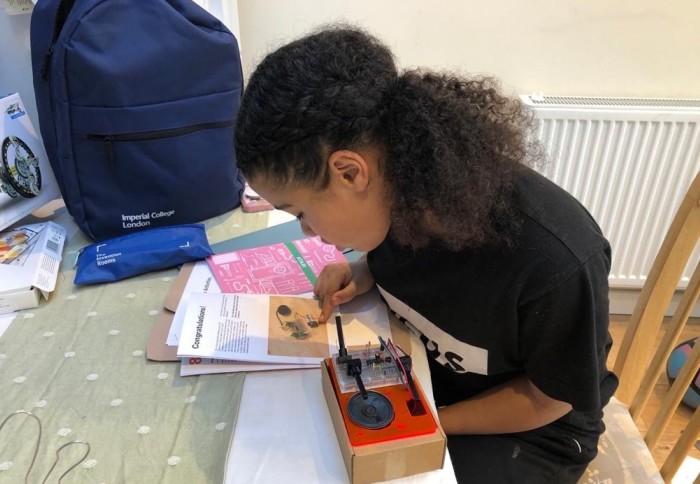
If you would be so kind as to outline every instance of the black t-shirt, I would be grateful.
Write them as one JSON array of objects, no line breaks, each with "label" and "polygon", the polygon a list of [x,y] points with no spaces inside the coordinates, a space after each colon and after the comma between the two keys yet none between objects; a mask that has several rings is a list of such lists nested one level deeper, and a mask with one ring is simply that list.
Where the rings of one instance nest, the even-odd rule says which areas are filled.
[{"label": "black t-shirt", "polygon": [[610,248],[595,221],[580,203],[557,185],[529,169],[516,183],[515,198],[520,224],[511,239],[511,244],[454,251],[436,245],[415,251],[397,245],[389,236],[379,247],[368,254],[369,267],[381,292],[392,310],[414,330],[419,333],[428,353],[435,400],[438,406],[450,405],[524,373],[547,396],[572,404],[573,410],[559,420],[540,429],[517,434],[525,439],[538,442],[563,433],[594,449],[598,436],[603,430],[602,409],[617,388],[617,378],[605,366],[611,342],[609,333],[608,276],[610,265]]}]

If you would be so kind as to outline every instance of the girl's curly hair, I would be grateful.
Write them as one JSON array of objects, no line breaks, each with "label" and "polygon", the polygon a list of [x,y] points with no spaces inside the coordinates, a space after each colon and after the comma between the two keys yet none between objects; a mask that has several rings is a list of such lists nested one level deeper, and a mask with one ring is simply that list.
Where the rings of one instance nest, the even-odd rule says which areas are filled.
[{"label": "girl's curly hair", "polygon": [[236,149],[238,164],[244,175],[250,178],[262,175],[280,183],[290,183],[324,189],[330,182],[325,160],[332,151],[377,146],[384,155],[379,168],[391,192],[392,212],[391,234],[401,244],[420,248],[436,238],[452,249],[478,246],[504,240],[518,222],[512,202],[513,184],[522,167],[539,162],[541,150],[530,130],[535,126],[534,114],[518,100],[503,96],[495,79],[488,77],[468,77],[412,69],[399,74],[390,50],[375,38],[357,28],[341,26],[327,28],[286,45],[266,56],[251,76],[241,104],[236,127]]}]

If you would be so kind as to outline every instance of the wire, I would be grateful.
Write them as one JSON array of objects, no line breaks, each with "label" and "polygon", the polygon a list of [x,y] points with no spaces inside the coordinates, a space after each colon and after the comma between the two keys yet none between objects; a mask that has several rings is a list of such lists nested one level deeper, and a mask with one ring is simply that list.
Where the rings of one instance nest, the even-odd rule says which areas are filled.
[{"label": "wire", "polygon": [[[380,335],[379,339],[380,343],[389,353],[394,360],[400,378],[403,384],[413,397],[414,401],[419,401],[420,399],[417,389],[410,374],[410,370],[407,370],[397,352],[396,348],[390,338],[385,342]],[[399,348],[404,355],[409,356],[400,346]]]},{"label": "wire", "polygon": [[[34,419],[37,423],[39,431],[33,456],[24,479],[25,484],[29,483],[29,476],[35,464],[42,437],[42,426],[40,418],[33,413],[23,410],[19,410],[7,416],[0,424],[0,431],[3,429],[8,420],[18,415],[24,414]],[[56,457],[51,467],[42,481],[42,484],[46,483],[50,475],[60,460],[60,451],[69,446],[77,444],[84,445],[87,447],[86,451],[82,458],[71,466],[59,477],[58,482],[60,484],[63,478],[70,472],[86,459],[90,452],[91,448],[89,443],[84,441],[71,441],[60,446],[56,451]]]},{"label": "wire", "polygon": [[42,427],[40,419],[34,414],[30,412],[23,410],[19,410],[7,416],[0,425],[0,432],[7,422],[9,420],[17,415],[24,414],[32,418],[37,422],[39,431],[33,456],[26,474],[25,477],[25,484],[28,482],[28,479],[31,472],[35,463],[37,457],[38,451],[42,436]]},{"label": "wire", "polygon": [[82,441],[72,441],[64,444],[56,450],[56,457],[51,467],[42,482],[42,484],[46,483],[49,477],[49,476],[56,466],[60,458],[59,454],[61,450],[68,446],[78,444],[82,444],[87,447],[86,451],[82,458],[70,467],[59,477],[58,482],[60,484],[63,478],[76,467],[82,462],[86,459],[89,454],[91,449],[89,443]]}]

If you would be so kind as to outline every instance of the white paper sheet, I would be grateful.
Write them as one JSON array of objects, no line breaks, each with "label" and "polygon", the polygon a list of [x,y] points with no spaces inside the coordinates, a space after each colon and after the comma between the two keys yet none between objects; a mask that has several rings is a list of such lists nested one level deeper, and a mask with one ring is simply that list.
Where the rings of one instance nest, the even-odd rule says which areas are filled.
[{"label": "white paper sheet", "polygon": [[311,365],[279,364],[246,362],[194,357],[181,358],[180,371],[180,376],[189,376],[205,374],[213,374],[242,372],[263,371],[284,370],[314,368],[319,366],[315,364]]},{"label": "white paper sheet", "polygon": [[221,293],[220,289],[217,284],[207,262],[203,260],[195,264],[184,289],[173,319],[166,342],[167,346],[177,346],[179,342],[179,338],[190,294],[195,293]]}]

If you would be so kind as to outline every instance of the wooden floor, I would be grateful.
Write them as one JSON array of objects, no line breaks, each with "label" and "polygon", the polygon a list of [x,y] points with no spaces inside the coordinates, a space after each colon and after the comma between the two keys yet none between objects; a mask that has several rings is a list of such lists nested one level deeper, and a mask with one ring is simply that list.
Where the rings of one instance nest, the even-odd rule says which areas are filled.
[{"label": "wooden floor", "polygon": [[[652,452],[657,465],[661,464],[677,439],[679,434],[687,425],[693,410],[689,406],[681,405],[680,409],[669,424],[659,443]],[[669,389],[668,377],[663,373],[656,385],[653,393],[637,424],[642,436],[653,420],[653,416],[660,406],[660,401]],[[626,328],[630,316],[611,315],[610,322],[610,331],[614,342],[609,357],[608,364],[609,368],[613,368],[613,363]],[[692,318],[688,323],[681,336],[680,342],[700,335],[700,319]],[[690,455],[700,460],[700,451],[697,446],[691,450]]]}]

